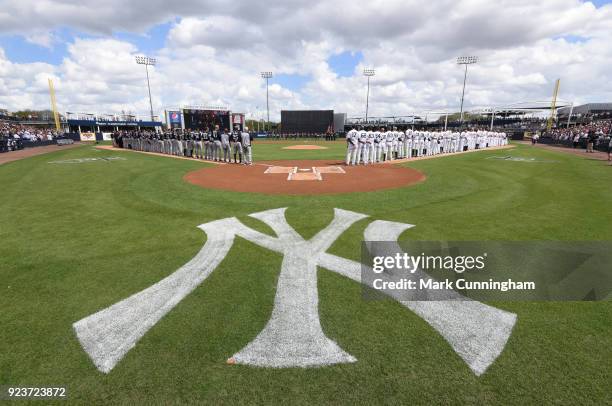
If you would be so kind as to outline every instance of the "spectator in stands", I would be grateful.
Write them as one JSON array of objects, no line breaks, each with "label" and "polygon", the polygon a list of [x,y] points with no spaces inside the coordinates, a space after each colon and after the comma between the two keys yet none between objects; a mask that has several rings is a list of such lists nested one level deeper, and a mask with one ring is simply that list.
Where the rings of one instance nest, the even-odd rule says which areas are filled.
[{"label": "spectator in stands", "polygon": [[594,153],[593,146],[594,148],[594,143],[596,138],[595,133],[593,130],[594,129],[590,129],[587,136],[587,145],[586,152],[589,153]]},{"label": "spectator in stands", "polygon": [[580,138],[580,134],[576,134],[573,138],[573,147],[574,149],[578,147],[579,145]]},{"label": "spectator in stands", "polygon": [[0,152],[7,152],[23,148],[23,142],[34,142],[55,140],[59,134],[51,129],[45,128],[39,128],[31,126],[17,124],[15,122],[0,120]]}]

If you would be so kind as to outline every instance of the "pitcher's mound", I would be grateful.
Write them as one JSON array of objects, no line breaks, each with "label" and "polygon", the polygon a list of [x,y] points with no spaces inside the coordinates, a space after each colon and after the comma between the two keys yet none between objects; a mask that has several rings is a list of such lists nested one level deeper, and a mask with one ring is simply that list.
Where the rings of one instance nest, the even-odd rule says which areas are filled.
[{"label": "pitcher's mound", "polygon": [[291,146],[283,147],[283,149],[292,150],[319,150],[328,149],[328,147],[326,147],[315,145],[293,145]]},{"label": "pitcher's mound", "polygon": [[337,161],[304,160],[300,161],[275,161],[263,162],[250,166],[246,166],[234,164],[218,165],[197,170],[186,174],[183,178],[188,182],[206,188],[241,192],[296,195],[335,194],[357,192],[367,192],[409,186],[425,180],[425,175],[415,169],[391,165],[347,166]]}]

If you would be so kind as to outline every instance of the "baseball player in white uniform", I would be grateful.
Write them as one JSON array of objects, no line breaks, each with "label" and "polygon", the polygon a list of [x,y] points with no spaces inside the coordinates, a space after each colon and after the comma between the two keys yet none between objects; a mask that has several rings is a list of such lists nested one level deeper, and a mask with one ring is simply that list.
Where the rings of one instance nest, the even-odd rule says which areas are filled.
[{"label": "baseball player in white uniform", "polygon": [[411,158],[412,154],[412,148],[413,132],[411,129],[407,129],[404,136],[404,145],[405,157],[407,158]]},{"label": "baseball player in white uniform", "polygon": [[395,132],[393,130],[386,132],[386,145],[387,149],[386,153],[387,153],[385,160],[393,160],[393,149],[395,141]]},{"label": "baseball player in white uniform", "polygon": [[[355,164],[356,157],[358,149],[358,130],[354,128],[347,132],[346,136],[347,146],[346,160],[345,162],[347,166]],[[360,129],[360,127],[357,128]]]},{"label": "baseball player in white uniform", "polygon": [[365,162],[365,164],[371,163],[375,163],[376,162],[375,153],[375,139],[376,135],[375,128],[372,128],[367,132],[367,136],[368,135],[366,144],[367,146],[367,158]]},{"label": "baseball player in white uniform", "polygon": [[404,158],[405,156],[405,151],[404,146],[405,146],[404,142],[404,138],[405,136],[403,132],[399,131],[398,132],[396,127],[397,145],[397,155],[399,159]]},{"label": "baseball player in white uniform", "polygon": [[366,154],[366,150],[367,136],[368,138],[367,132],[365,129],[361,129],[363,130],[359,131],[358,138],[358,149],[356,163],[357,165],[366,161],[363,159]]},{"label": "baseball player in white uniform", "polygon": [[379,162],[383,162],[385,160],[386,156],[387,147],[386,146],[386,129],[385,127],[381,127],[379,133],[379,143],[378,160]]}]

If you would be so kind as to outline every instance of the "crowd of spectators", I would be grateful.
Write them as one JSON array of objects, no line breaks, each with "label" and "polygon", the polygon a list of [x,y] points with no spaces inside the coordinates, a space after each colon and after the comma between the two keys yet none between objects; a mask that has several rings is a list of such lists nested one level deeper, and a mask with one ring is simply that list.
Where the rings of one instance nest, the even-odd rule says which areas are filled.
[{"label": "crowd of spectators", "polygon": [[22,149],[28,143],[33,143],[45,141],[55,141],[61,134],[48,128],[38,128],[31,126],[18,124],[10,121],[0,121],[0,152],[7,152]]},{"label": "crowd of spectators", "polygon": [[576,126],[568,128],[560,128],[554,129],[546,136],[551,138],[552,142],[574,148],[585,148],[587,153],[592,153],[596,149],[601,151],[608,152],[610,144],[612,140],[612,120],[602,120],[593,122],[588,124]]}]

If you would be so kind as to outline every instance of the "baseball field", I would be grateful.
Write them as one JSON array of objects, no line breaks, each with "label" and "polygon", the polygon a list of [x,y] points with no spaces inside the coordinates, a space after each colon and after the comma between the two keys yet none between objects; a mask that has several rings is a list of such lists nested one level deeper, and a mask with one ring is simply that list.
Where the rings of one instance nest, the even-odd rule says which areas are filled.
[{"label": "baseball field", "polygon": [[[215,167],[211,164],[125,151],[104,150],[85,145],[0,165],[0,385],[66,387],[69,399],[80,404],[284,403],[289,404],[611,404],[612,308],[610,301],[498,302],[488,304],[516,315],[516,323],[503,350],[483,374],[475,374],[442,336],[420,317],[393,301],[365,301],[360,284],[322,267],[317,269],[318,313],[324,334],[355,358],[356,362],[306,368],[275,368],[227,364],[227,360],[250,343],[266,325],[272,313],[284,256],[238,236],[216,269],[166,313],[107,371],[97,368],[75,333],[75,323],[151,286],[170,275],[194,258],[208,240],[200,225],[234,216],[248,228],[273,236],[276,231],[248,214],[286,207],[287,223],[307,240],[315,236],[333,220],[335,208],[370,216],[355,222],[335,240],[326,252],[358,262],[365,228],[374,219],[415,225],[403,232],[398,240],[612,241],[612,168],[597,160],[524,145],[505,150],[482,151],[399,164],[423,174],[424,180],[407,185],[369,192],[308,194],[267,194],[205,188],[184,180],[189,173]],[[254,161],[285,161],[344,160],[344,142],[320,142],[327,150],[283,149],[298,142],[255,142]]]}]

